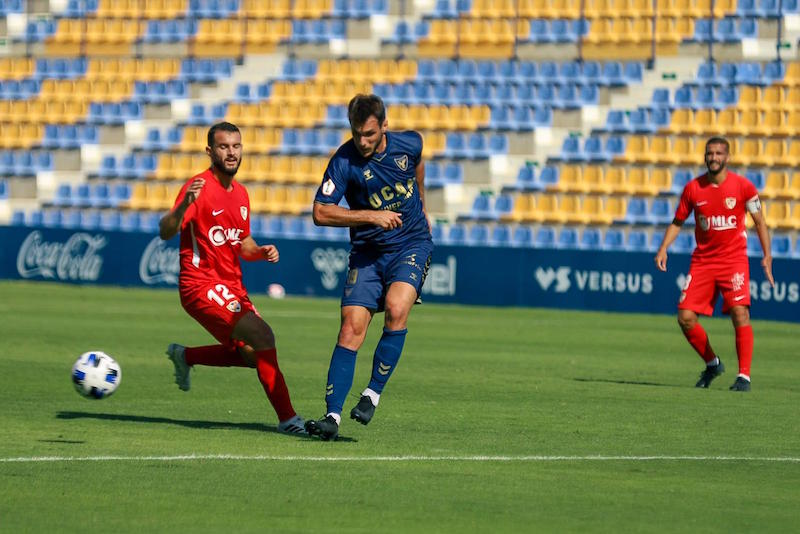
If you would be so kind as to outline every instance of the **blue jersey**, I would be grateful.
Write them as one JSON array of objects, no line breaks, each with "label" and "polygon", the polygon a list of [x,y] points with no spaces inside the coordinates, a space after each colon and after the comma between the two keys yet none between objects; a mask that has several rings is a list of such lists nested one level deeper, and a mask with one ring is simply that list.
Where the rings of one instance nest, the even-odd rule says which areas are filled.
[{"label": "blue jersey", "polygon": [[356,148],[352,139],[343,144],[332,157],[325,172],[322,183],[315,196],[315,202],[337,205],[343,196],[351,210],[390,210],[402,214],[402,226],[391,230],[385,230],[374,224],[350,227],[350,237],[354,249],[372,248],[380,250],[393,250],[415,240],[430,240],[431,236],[416,181],[416,170],[421,161],[422,141],[420,134],[414,131],[386,132],[386,147],[383,152],[374,154],[368,159],[363,158]]}]

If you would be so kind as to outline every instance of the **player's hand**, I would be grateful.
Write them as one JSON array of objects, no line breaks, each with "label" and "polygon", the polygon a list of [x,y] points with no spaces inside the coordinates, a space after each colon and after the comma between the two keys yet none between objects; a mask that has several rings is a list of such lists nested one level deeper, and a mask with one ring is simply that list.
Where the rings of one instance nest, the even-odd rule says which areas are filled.
[{"label": "player's hand", "polygon": [[279,261],[279,253],[277,248],[273,245],[269,244],[270,245],[264,245],[258,246],[265,260],[271,263],[275,263]]},{"label": "player's hand", "polygon": [[387,210],[374,211],[374,224],[385,230],[390,230],[402,226],[402,217],[400,213]]},{"label": "player's hand", "polygon": [[775,284],[772,272],[772,256],[767,256],[761,259],[761,263],[766,277],[773,288]]},{"label": "player's hand", "polygon": [[187,207],[197,200],[205,183],[205,179],[201,178],[197,178],[190,184],[186,191],[183,202],[186,207]]},{"label": "player's hand", "polygon": [[667,252],[664,250],[659,250],[656,255],[654,259],[656,265],[659,270],[666,272],[667,268]]}]

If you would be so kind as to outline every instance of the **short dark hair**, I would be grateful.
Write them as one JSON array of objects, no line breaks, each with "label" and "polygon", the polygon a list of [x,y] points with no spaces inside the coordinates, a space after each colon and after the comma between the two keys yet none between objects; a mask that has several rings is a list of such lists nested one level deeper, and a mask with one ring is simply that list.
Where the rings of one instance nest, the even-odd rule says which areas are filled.
[{"label": "short dark hair", "polygon": [[237,126],[229,122],[221,122],[213,125],[209,130],[207,136],[207,142],[209,147],[213,147],[215,133],[218,131],[232,132],[236,132],[241,133]]},{"label": "short dark hair", "polygon": [[709,139],[706,143],[706,148],[712,144],[723,144],[726,148],[726,152],[730,152],[730,144],[728,140],[722,137],[716,136]]},{"label": "short dark hair", "polygon": [[350,101],[348,105],[348,119],[352,128],[360,127],[368,120],[370,116],[374,116],[381,126],[386,118],[386,109],[384,103],[380,97],[374,94],[356,94]]}]

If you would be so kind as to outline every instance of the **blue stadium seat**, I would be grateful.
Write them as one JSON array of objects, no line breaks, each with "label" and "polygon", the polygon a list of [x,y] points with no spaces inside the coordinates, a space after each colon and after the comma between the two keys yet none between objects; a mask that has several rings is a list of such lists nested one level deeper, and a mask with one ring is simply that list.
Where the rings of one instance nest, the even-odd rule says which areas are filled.
[{"label": "blue stadium seat", "polygon": [[75,229],[80,228],[81,217],[80,216],[80,210],[70,209],[65,209],[67,210],[62,210],[61,221],[60,225],[62,228]]},{"label": "blue stadium seat", "polygon": [[[677,237],[671,246],[672,252],[678,253],[689,254],[694,250],[695,242],[694,234],[683,230]],[[658,236],[655,232],[653,236]],[[659,243],[660,245],[660,238]]]},{"label": "blue stadium seat", "polygon": [[584,250],[599,250],[601,247],[601,233],[598,228],[588,227],[582,231],[579,242],[577,244],[577,248]]},{"label": "blue stadium seat", "polygon": [[469,229],[467,237],[467,244],[471,246],[488,246],[490,237],[489,227],[485,224],[473,224]]},{"label": "blue stadium seat", "polygon": [[462,245],[466,243],[466,229],[463,224],[458,223],[454,223],[449,226],[447,232],[446,243],[453,245]]},{"label": "blue stadium seat", "polygon": [[577,248],[578,242],[578,233],[576,229],[572,227],[563,227],[558,234],[557,240],[555,244],[556,248],[563,249],[572,249]]},{"label": "blue stadium seat", "polygon": [[624,221],[629,224],[639,224],[650,223],[654,222],[648,217],[648,209],[646,199],[639,197],[631,197],[628,202]]},{"label": "blue stadium seat", "polygon": [[139,230],[143,232],[153,234],[158,232],[159,228],[159,222],[162,214],[158,212],[144,212],[140,215],[139,222]]},{"label": "blue stadium seat", "polygon": [[623,86],[627,84],[627,81],[625,77],[623,63],[616,61],[608,61],[603,66],[603,79],[605,80],[605,84],[611,86]]},{"label": "blue stadium seat", "polygon": [[106,231],[119,231],[121,226],[121,213],[117,210],[105,210],[100,214],[99,228]]},{"label": "blue stadium seat", "polygon": [[532,165],[524,165],[519,169],[516,180],[515,188],[522,191],[540,190],[542,187],[538,181],[535,169]]},{"label": "blue stadium seat", "polygon": [[492,213],[492,219],[495,220],[508,215],[513,211],[513,198],[510,194],[501,194],[495,200]]},{"label": "blue stadium seat", "polygon": [[504,224],[497,224],[492,229],[489,241],[490,246],[510,246],[511,242],[511,226]]},{"label": "blue stadium seat", "polygon": [[550,226],[544,225],[537,228],[534,238],[533,245],[538,248],[552,248],[555,246],[556,238],[556,233],[554,228]]},{"label": "blue stadium seat", "polygon": [[437,244],[444,242],[444,225],[436,223],[432,226],[431,230],[433,242]]},{"label": "blue stadium seat", "polygon": [[680,195],[682,192],[685,185],[689,183],[694,177],[692,171],[687,169],[675,169],[673,172],[672,187],[671,191],[674,194]]},{"label": "blue stadium seat", "polygon": [[446,183],[451,184],[462,184],[464,179],[464,170],[462,165],[454,162],[446,163],[443,169],[443,176]]},{"label": "blue stadium seat", "polygon": [[92,231],[100,228],[101,219],[101,215],[99,211],[92,209],[87,209],[78,211],[79,219],[78,226],[82,229]]},{"label": "blue stadium seat", "polygon": [[744,173],[744,176],[755,186],[758,191],[762,191],[766,184],[765,172],[758,170],[749,170]]},{"label": "blue stadium seat", "polygon": [[52,201],[54,206],[68,206],[72,204],[72,190],[69,184],[62,183],[57,186],[54,197]]},{"label": "blue stadium seat", "polygon": [[651,99],[650,103],[651,107],[656,108],[661,108],[672,109],[672,104],[670,94],[670,89],[661,87],[654,89]]},{"label": "blue stadium seat", "polygon": [[603,131],[613,133],[619,133],[626,134],[631,133],[632,129],[628,123],[626,113],[621,110],[615,110],[611,109],[608,113]]},{"label": "blue stadium seat", "polygon": [[25,212],[21,210],[14,210],[11,217],[10,224],[12,226],[25,226]]},{"label": "blue stadium seat", "polygon": [[62,209],[47,209],[42,212],[42,219],[41,224],[46,227],[50,228],[54,228],[61,227],[62,223]]},{"label": "blue stadium seat", "polygon": [[[771,241],[771,246],[772,254],[776,257],[786,258],[791,256],[791,236],[787,234],[773,234]],[[760,251],[760,243],[759,246],[759,251],[762,255],[764,253]]]},{"label": "blue stadium seat", "polygon": [[665,198],[657,197],[652,200],[648,214],[649,217],[652,223],[660,225],[663,224],[668,224],[674,219],[674,210],[669,200]]},{"label": "blue stadium seat", "polygon": [[603,235],[603,240],[601,246],[603,250],[624,250],[624,234],[622,230],[614,228],[608,228]]},{"label": "blue stadium seat", "polygon": [[533,232],[530,226],[521,225],[513,228],[511,239],[511,245],[514,247],[533,247]]},{"label": "blue stadium seat", "polygon": [[140,212],[136,211],[125,211],[121,212],[120,223],[120,230],[129,232],[138,231],[140,226]]},{"label": "blue stadium seat", "polygon": [[558,167],[552,165],[548,165],[543,168],[539,174],[539,181],[545,189],[546,188],[558,184],[560,172]]},{"label": "blue stadium seat", "polygon": [[632,230],[628,233],[625,245],[625,249],[629,251],[640,252],[649,251],[648,240],[648,233],[640,230]]},{"label": "blue stadium seat", "polygon": [[491,199],[488,195],[480,194],[475,197],[470,213],[470,218],[477,220],[492,220],[495,216],[492,210]]},{"label": "blue stadium seat", "polygon": [[88,207],[90,204],[90,187],[88,183],[80,183],[73,187],[72,194],[70,200],[70,204],[75,207]]},{"label": "blue stadium seat", "polygon": [[425,163],[425,187],[443,187],[445,183],[443,175],[442,166],[439,162],[433,161],[429,161]]},{"label": "blue stadium seat", "polygon": [[108,202],[111,207],[117,207],[126,202],[131,198],[132,188],[130,184],[119,183],[121,184],[116,184],[111,188]]},{"label": "blue stadium seat", "polygon": [[26,216],[26,226],[43,226],[44,214],[42,210],[37,209],[27,213]]}]

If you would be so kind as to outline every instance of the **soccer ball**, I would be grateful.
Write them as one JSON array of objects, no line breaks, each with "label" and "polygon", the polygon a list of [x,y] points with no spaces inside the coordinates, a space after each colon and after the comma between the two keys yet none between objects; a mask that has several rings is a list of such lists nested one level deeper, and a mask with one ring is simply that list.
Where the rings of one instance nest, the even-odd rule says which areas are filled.
[{"label": "soccer ball", "polygon": [[73,365],[71,375],[74,387],[78,393],[85,397],[95,399],[101,399],[112,395],[118,387],[121,380],[121,367],[113,358],[101,351],[90,351],[81,355]]}]

